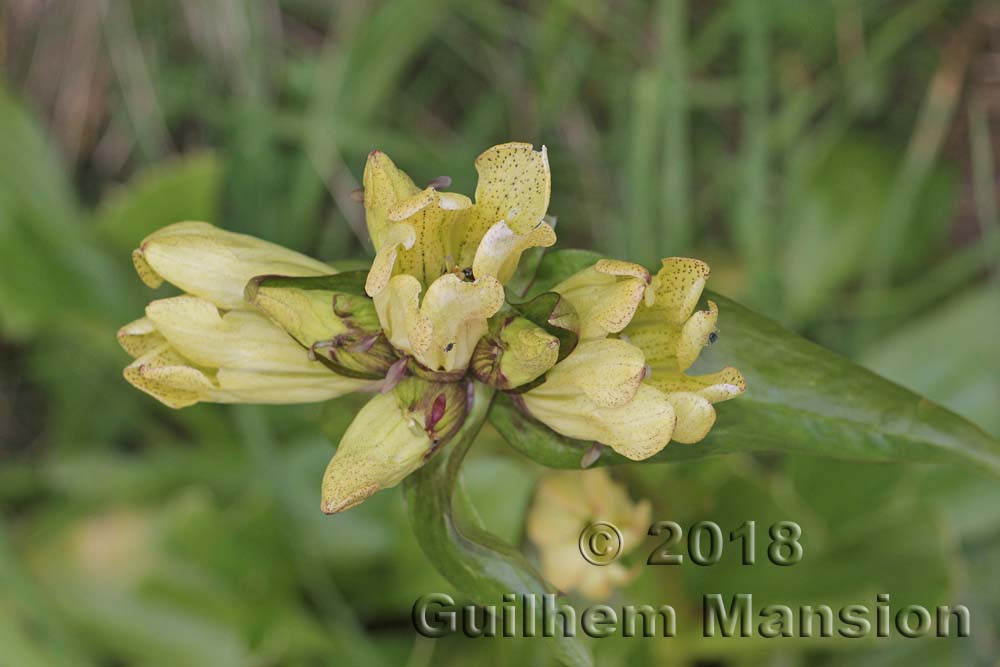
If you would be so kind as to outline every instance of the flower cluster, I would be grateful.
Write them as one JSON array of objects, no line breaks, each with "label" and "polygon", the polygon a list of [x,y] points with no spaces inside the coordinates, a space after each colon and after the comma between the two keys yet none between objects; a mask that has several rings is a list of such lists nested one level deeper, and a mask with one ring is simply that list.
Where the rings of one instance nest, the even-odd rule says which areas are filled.
[{"label": "flower cluster", "polygon": [[181,222],[152,233],[132,255],[138,275],[152,288],[169,281],[184,294],[150,302],[143,317],[121,328],[118,341],[135,359],[123,372],[130,383],[174,409],[206,402],[293,403],[323,401],[357,390],[375,393],[348,428],[324,476],[322,509],[331,514],[352,507],[377,491],[395,485],[446,444],[464,422],[473,381],[518,394],[519,404],[554,431],[573,438],[602,443],[635,460],[649,458],[672,440],[689,444],[703,439],[715,421],[714,403],[742,393],[746,384],[734,368],[695,377],[685,373],[715,333],[717,308],[710,300],[705,310],[696,310],[709,268],[695,259],[668,258],[655,276],[639,265],[603,259],[526,303],[507,290],[525,250],[552,246],[557,238],[547,216],[551,176],[546,151],[519,142],[494,146],[476,159],[479,182],[473,199],[432,186],[421,189],[382,152],[371,152],[364,173],[364,204],[368,230],[377,253],[369,271],[339,273],[331,266],[270,243],[198,222]]}]

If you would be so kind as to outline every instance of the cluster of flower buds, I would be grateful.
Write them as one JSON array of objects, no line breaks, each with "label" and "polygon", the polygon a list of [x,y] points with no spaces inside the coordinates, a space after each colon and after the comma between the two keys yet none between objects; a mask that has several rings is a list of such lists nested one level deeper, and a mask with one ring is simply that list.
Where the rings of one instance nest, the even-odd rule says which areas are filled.
[{"label": "cluster of flower buds", "polygon": [[132,255],[138,274],[150,288],[169,281],[185,294],[149,303],[145,316],[120,329],[119,342],[135,358],[123,374],[133,385],[174,408],[207,402],[293,403],[323,401],[357,390],[375,393],[345,433],[323,479],[323,511],[339,512],[402,480],[448,442],[465,420],[472,381],[517,394],[519,405],[550,428],[569,437],[602,443],[635,460],[648,458],[672,440],[689,444],[703,439],[715,421],[714,403],[742,393],[746,383],[733,367],[701,377],[685,374],[714,333],[718,311],[710,300],[706,310],[696,310],[709,268],[695,259],[668,258],[655,276],[639,265],[604,259],[529,301],[520,302],[507,289],[525,250],[552,246],[557,238],[547,216],[551,176],[546,153],[521,142],[494,146],[476,159],[479,181],[474,198],[440,190],[441,181],[421,189],[382,152],[371,152],[365,169],[363,198],[368,230],[377,253],[369,271],[344,272],[280,246],[198,222],[177,223],[153,233]]}]

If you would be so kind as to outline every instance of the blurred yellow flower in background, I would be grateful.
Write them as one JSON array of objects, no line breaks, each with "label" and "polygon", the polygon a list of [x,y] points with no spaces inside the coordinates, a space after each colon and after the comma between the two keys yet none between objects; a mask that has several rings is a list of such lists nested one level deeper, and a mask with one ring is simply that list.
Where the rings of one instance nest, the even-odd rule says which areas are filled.
[{"label": "blurred yellow flower in background", "polygon": [[650,524],[651,506],[648,500],[633,502],[622,485],[615,482],[603,467],[580,471],[561,471],[548,474],[541,479],[527,517],[527,535],[538,550],[542,571],[547,580],[563,592],[575,591],[595,601],[605,600],[617,589],[632,581],[639,573],[639,569],[626,567],[620,560],[604,565],[596,565],[586,560],[580,552],[579,539],[582,532],[595,521],[606,521],[617,527],[622,533],[622,555],[626,555],[639,545]]}]

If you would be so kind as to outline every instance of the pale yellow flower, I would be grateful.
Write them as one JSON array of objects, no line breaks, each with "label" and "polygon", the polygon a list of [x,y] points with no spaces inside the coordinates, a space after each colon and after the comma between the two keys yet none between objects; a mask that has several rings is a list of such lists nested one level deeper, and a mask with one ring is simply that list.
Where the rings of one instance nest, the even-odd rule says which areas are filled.
[{"label": "pale yellow flower", "polygon": [[520,396],[530,413],[555,431],[573,438],[599,442],[632,459],[639,460],[652,456],[669,442],[676,422],[673,406],[660,391],[643,383],[646,369],[642,351],[625,341],[616,339],[601,339],[580,343],[574,351],[547,374],[545,382]]},{"label": "pale yellow flower", "polygon": [[746,383],[741,373],[731,366],[707,375],[692,376],[685,374],[715,333],[718,317],[718,306],[709,299],[706,310],[695,310],[710,273],[708,265],[698,259],[682,258],[665,258],[649,289],[654,296],[638,307],[635,316],[623,332],[630,342],[642,350],[651,371],[645,383],[665,393],[679,419],[672,438],[682,443],[694,443],[703,439],[715,423],[716,413],[713,404],[736,397],[745,391]]},{"label": "pale yellow flower", "polygon": [[580,552],[579,538],[585,528],[596,521],[609,522],[622,532],[622,557],[633,551],[641,544],[651,519],[651,505],[647,499],[635,504],[630,500],[623,486],[613,481],[605,469],[597,468],[583,471],[561,471],[548,474],[540,481],[527,518],[527,534],[538,550],[543,576],[562,592],[576,591],[595,601],[605,600],[617,589],[629,583],[640,571],[628,568],[619,559],[607,565],[595,565],[586,560]]},{"label": "pale yellow flower", "polygon": [[638,264],[617,260],[601,259],[593,266],[580,271],[552,289],[569,300],[579,315],[581,340],[592,340],[621,332],[631,320],[638,306],[644,299],[651,281],[650,272]]},{"label": "pale yellow flower", "polygon": [[706,311],[693,312],[708,276],[708,266],[697,260],[669,258],[654,279],[642,266],[605,259],[554,287],[578,310],[581,322],[581,342],[573,352],[549,372],[544,383],[521,396],[531,414],[557,432],[570,437],[602,443],[633,460],[643,460],[661,451],[671,440],[690,444],[705,438],[717,417],[712,403],[734,397],[746,389],[740,372],[730,367],[712,375],[691,377],[684,374],[715,332],[718,311],[712,301]]},{"label": "pale yellow flower", "polygon": [[244,289],[248,281],[255,276],[266,274],[289,276],[314,276],[335,273],[333,268],[309,257],[269,242],[247,235],[226,231],[204,222],[181,222],[164,227],[146,238],[132,254],[133,262],[140,278],[150,287],[156,288],[166,281],[188,293],[208,300],[225,309],[248,309],[244,299]]},{"label": "pale yellow flower", "polygon": [[251,236],[225,231],[203,222],[182,222],[163,228],[146,238],[132,256],[137,273],[148,286],[157,287],[167,280],[189,294],[149,303],[145,316],[123,327],[117,336],[123,348],[136,359],[122,373],[131,384],[175,409],[201,402],[301,403],[327,400],[363,388],[371,383],[336,375],[321,363],[310,359],[306,350],[284,331],[256,311],[243,297],[248,280],[258,275],[315,276],[336,273],[330,266],[301,254]]},{"label": "pale yellow flower", "polygon": [[367,278],[366,292],[374,298],[383,327],[395,347],[411,355],[429,370],[451,372],[466,368],[477,342],[487,332],[487,321],[504,303],[503,284],[512,277],[523,252],[531,247],[550,246],[556,241],[553,229],[544,220],[550,194],[550,172],[545,148],[535,152],[530,144],[512,143],[493,147],[478,157],[475,164],[480,178],[474,202],[461,194],[439,192],[431,186],[422,190],[383,153],[375,150],[369,157],[364,176],[366,219],[377,254]]},{"label": "pale yellow flower", "polygon": [[318,361],[311,361],[305,350],[283,331],[261,315],[247,311],[220,311],[211,301],[186,295],[151,302],[146,309],[146,316],[122,327],[118,333],[119,342],[135,359],[124,371],[125,378],[134,386],[173,408],[185,407],[201,401],[224,403],[298,403],[322,401],[364,388],[370,382],[336,375]]},{"label": "pale yellow flower", "polygon": [[466,385],[458,383],[434,383],[411,377],[398,384],[391,393],[375,395],[356,416],[342,438],[335,455],[330,462],[323,477],[321,510],[326,513],[336,513],[355,506],[379,490],[392,487],[425,463],[430,456],[458,430],[464,420],[467,408]]}]

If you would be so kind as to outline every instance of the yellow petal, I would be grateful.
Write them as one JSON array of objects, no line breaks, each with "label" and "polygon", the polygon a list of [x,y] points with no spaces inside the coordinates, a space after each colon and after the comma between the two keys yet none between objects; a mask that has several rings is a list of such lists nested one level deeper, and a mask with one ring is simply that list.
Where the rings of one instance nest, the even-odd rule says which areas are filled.
[{"label": "yellow petal", "polygon": [[377,247],[377,253],[367,276],[365,288],[368,295],[373,297],[381,292],[386,286],[394,273],[396,261],[401,251],[413,247],[416,242],[416,230],[409,223],[393,223],[384,235],[383,243]]},{"label": "yellow petal", "polygon": [[202,372],[188,365],[186,361],[165,343],[134,360],[123,372],[123,377],[136,388],[150,395],[169,407],[177,409],[195,404],[208,392],[214,388],[213,382]]},{"label": "yellow petal", "polygon": [[232,403],[259,403],[282,404],[324,401],[366,386],[364,381],[340,377],[329,371],[324,374],[312,373],[265,372],[239,369],[212,369],[196,365],[165,343],[138,358],[124,370],[123,375],[132,385],[172,408],[183,408],[199,402]]},{"label": "yellow petal", "polygon": [[675,441],[687,444],[692,444],[700,441],[706,437],[716,420],[716,412],[710,401],[698,394],[689,392],[678,392],[666,394],[667,398],[673,406],[677,419],[677,423],[672,437]]},{"label": "yellow petal", "polygon": [[655,369],[646,382],[666,393],[677,392],[693,392],[705,398],[713,404],[733,398],[743,393],[746,389],[746,383],[741,373],[735,368],[730,366],[714,373],[698,376],[691,376],[678,373],[657,373]]},{"label": "yellow petal", "polygon": [[422,287],[417,279],[410,275],[402,274],[391,278],[385,288],[374,296],[373,300],[382,328],[389,340],[395,348],[413,354],[425,352],[431,344],[432,330],[431,323],[427,317],[420,312],[419,297]]},{"label": "yellow petal", "polygon": [[[223,314],[211,302],[191,296],[181,296],[152,302],[147,307],[147,317],[169,344],[169,355],[161,349],[159,361],[170,358],[171,364],[159,363],[144,375],[148,379],[154,376],[164,385],[197,393],[197,400],[212,402],[295,403],[325,400],[367,387],[367,381],[339,376],[317,361],[311,361],[305,349],[282,330],[263,316],[248,311],[230,311]],[[170,365],[170,371],[157,368]]]},{"label": "yellow petal", "polygon": [[[535,498],[534,509],[543,510],[546,515],[556,515],[561,522],[572,524],[581,523],[593,517],[584,488],[580,483],[579,471],[566,470],[548,472],[539,484]],[[532,539],[539,545],[550,540],[547,532],[538,531]],[[578,538],[580,532],[574,526],[570,530],[575,531]]]},{"label": "yellow petal", "polygon": [[578,477],[579,471],[561,471],[547,474],[538,485],[531,509],[526,519],[526,533],[533,543],[540,547],[562,543],[575,544],[585,523],[594,518],[592,514]]},{"label": "yellow petal", "polygon": [[396,271],[413,275],[424,285],[428,285],[445,272],[453,268],[455,251],[454,233],[471,202],[465,197],[451,193],[440,193],[432,188],[428,188],[413,197],[400,203],[389,212],[390,221],[403,221],[412,227],[415,233],[415,241],[399,252]]},{"label": "yellow petal", "polygon": [[592,517],[605,519],[611,521],[618,527],[624,529],[618,522],[633,512],[634,508],[624,487],[613,480],[605,468],[593,468],[579,472],[579,480]]},{"label": "yellow petal", "polygon": [[552,545],[541,550],[540,557],[542,571],[545,577],[557,590],[565,592],[578,590],[590,570],[599,570],[604,568],[595,566],[588,562],[581,556],[578,544],[574,541]]},{"label": "yellow petal", "polygon": [[615,482],[603,467],[581,471],[560,471],[546,474],[540,481],[526,520],[526,533],[538,549],[543,573],[553,585],[564,591],[575,590],[593,599],[601,599],[636,576],[636,571],[627,569],[616,563],[601,567],[594,566],[583,559],[579,551],[579,537],[585,526],[596,521],[609,521],[621,530],[623,537],[623,553],[628,553],[641,546],[651,520],[652,507],[648,500],[633,504],[624,486]]},{"label": "yellow petal", "polygon": [[358,390],[370,390],[370,381],[342,377],[328,370],[325,374],[315,373],[265,372],[226,368],[218,369],[215,378],[218,387],[201,400],[208,402],[270,404],[300,404],[326,401]]},{"label": "yellow petal", "polygon": [[221,307],[228,309],[249,308],[243,298],[244,287],[252,277],[265,274],[296,276],[328,275],[336,272],[332,267],[296,252],[251,236],[226,231],[203,222],[181,222],[163,228],[146,238],[133,254],[133,261],[140,276],[146,284],[155,287],[164,279],[186,292],[209,300]]},{"label": "yellow petal", "polygon": [[639,265],[616,260],[601,260],[593,266],[579,272],[553,288],[570,302],[579,314],[581,326],[580,339],[585,340],[604,337],[611,333],[618,333],[628,325],[643,299],[650,280],[648,271]]},{"label": "yellow petal", "polygon": [[651,308],[641,304],[630,324],[623,333],[631,343],[642,349],[653,372],[653,377],[663,374],[669,375],[684,371],[692,365],[708,342],[711,334],[715,331],[718,317],[718,308],[714,302],[709,301],[707,310],[695,312],[681,326],[667,321],[665,311],[656,306]]},{"label": "yellow petal", "polygon": [[367,227],[373,244],[376,249],[381,248],[385,241],[385,235],[391,225],[388,219],[389,211],[401,201],[408,199],[420,191],[407,174],[396,167],[392,160],[383,152],[377,150],[370,153],[365,167],[363,178],[364,200]]},{"label": "yellow petal", "polygon": [[134,358],[141,356],[153,349],[162,345],[166,341],[157,330],[152,321],[144,316],[120,328],[117,335],[118,342],[127,353]]},{"label": "yellow petal", "polygon": [[474,276],[479,277],[487,275],[495,276],[501,283],[506,283],[514,275],[523,252],[531,247],[551,247],[557,239],[553,228],[544,222],[525,234],[515,234],[505,222],[501,220],[490,227],[480,242],[472,265]]},{"label": "yellow petal", "polygon": [[438,197],[437,191],[432,187],[428,187],[412,196],[398,202],[388,210],[388,219],[393,222],[398,222],[406,220],[412,216],[424,210],[430,206],[436,204]]},{"label": "yellow petal", "polygon": [[525,143],[509,143],[492,147],[478,157],[475,164],[479,177],[475,198],[475,205],[467,219],[460,241],[459,264],[463,267],[471,266],[482,238],[493,225],[502,220],[517,235],[527,234],[543,220],[549,201],[551,181],[546,149],[534,151],[532,145]]},{"label": "yellow petal", "polygon": [[672,324],[681,324],[688,319],[697,304],[710,273],[710,268],[705,262],[696,259],[675,257],[662,260],[662,267],[652,281],[652,291],[657,309],[663,312],[666,321]]},{"label": "yellow petal", "polygon": [[718,307],[711,299],[708,303],[708,310],[695,312],[684,324],[681,330],[677,345],[677,362],[680,370],[687,370],[699,356],[703,348],[708,344],[710,335],[715,331],[718,317]]},{"label": "yellow petal", "polygon": [[236,368],[261,372],[276,372],[327,375],[332,374],[321,363],[309,360],[307,351],[280,328],[261,315],[246,311],[230,311],[222,314],[216,306],[207,300],[185,295],[151,302],[146,309],[147,317],[171,345],[183,356],[198,365],[214,368]]},{"label": "yellow petal", "polygon": [[339,512],[355,506],[379,490],[394,486],[424,463],[425,457],[431,450],[432,443],[420,424],[416,424],[399,406],[393,392],[374,396],[357,414],[345,433],[323,476],[321,510],[328,514]]},{"label": "yellow petal", "polygon": [[641,570],[635,569],[631,570],[627,569],[618,561],[605,566],[599,567],[592,566],[586,569],[582,578],[576,585],[576,590],[588,599],[596,601],[607,600],[615,590],[624,586],[636,577]]},{"label": "yellow petal", "polygon": [[548,380],[537,388],[522,394],[522,399],[531,414],[557,432],[572,438],[603,443],[632,460],[642,460],[659,452],[670,440],[676,421],[676,417],[672,406],[663,393],[645,384],[641,385],[628,403],[614,407],[603,407],[596,404],[583,392],[571,393],[546,388]]},{"label": "yellow petal", "polygon": [[475,164],[479,177],[475,198],[477,211],[480,216],[490,220],[490,225],[502,219],[516,234],[525,234],[534,228],[543,218],[548,207],[551,185],[551,179],[546,149],[543,145],[542,151],[534,151],[531,144],[514,142],[495,146],[482,153],[476,160]]},{"label": "yellow petal", "polygon": [[598,440],[610,446],[617,452],[633,460],[644,460],[656,454],[666,446],[672,437],[676,422],[676,416],[670,403],[663,393],[647,385],[642,385],[630,403],[617,408],[604,408],[600,416],[603,428],[609,433],[604,440]]},{"label": "yellow petal", "polygon": [[646,371],[644,357],[641,350],[625,341],[617,339],[600,339],[592,341],[580,343],[569,356],[551,370],[545,379],[551,393],[558,390],[570,393],[584,392],[589,399],[599,406],[606,407],[622,406],[632,399],[642,382]]},{"label": "yellow petal", "polygon": [[516,318],[501,330],[502,351],[499,357],[499,370],[508,387],[517,387],[533,381],[553,367],[557,362],[560,344],[559,339],[548,333],[542,328],[523,318]]},{"label": "yellow petal", "polygon": [[502,285],[493,276],[485,276],[473,282],[467,282],[454,274],[445,274],[431,284],[420,306],[420,313],[430,323],[432,335],[429,345],[423,350],[414,350],[417,360],[429,369],[449,371],[466,367],[479,340],[488,330],[487,319],[496,313],[504,303],[504,291]]},{"label": "yellow petal", "polygon": [[163,279],[147,262],[141,249],[134,249],[131,255],[134,267],[142,282],[148,287],[155,289],[160,287],[163,283]]}]

